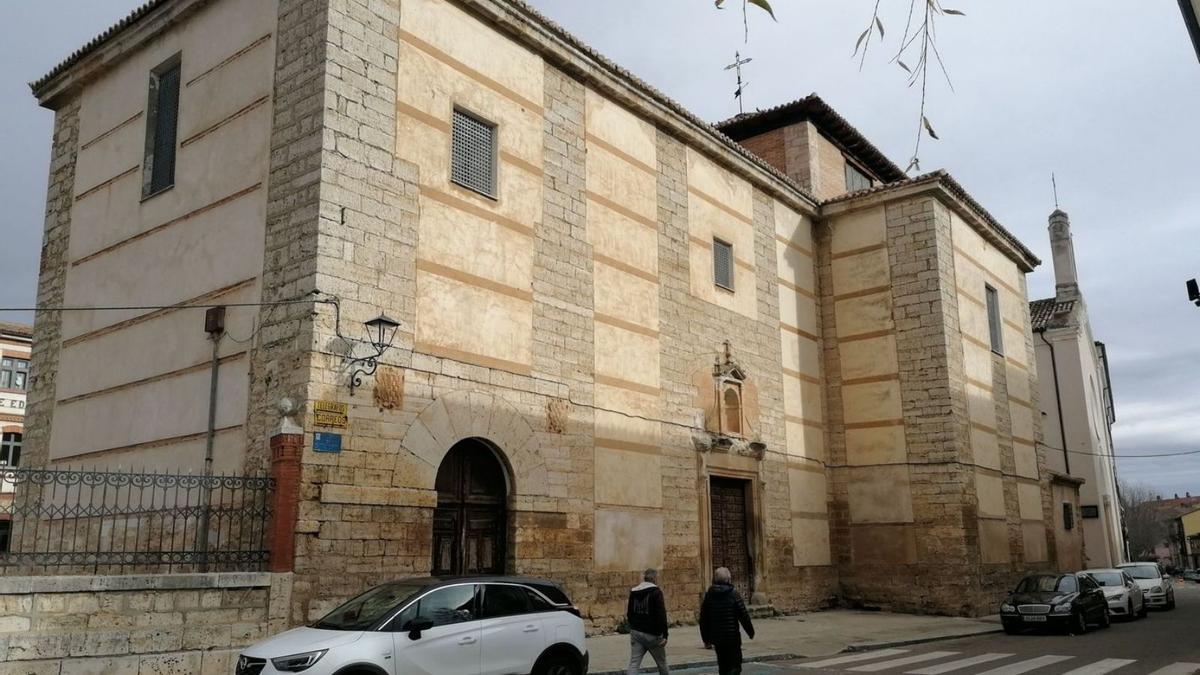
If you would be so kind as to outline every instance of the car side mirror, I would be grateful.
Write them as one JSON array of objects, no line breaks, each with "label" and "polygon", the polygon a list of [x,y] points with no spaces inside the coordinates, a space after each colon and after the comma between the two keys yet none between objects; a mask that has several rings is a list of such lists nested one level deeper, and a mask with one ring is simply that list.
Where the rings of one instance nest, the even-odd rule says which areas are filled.
[{"label": "car side mirror", "polygon": [[402,628],[402,630],[408,631],[408,636],[410,640],[419,640],[423,631],[427,631],[435,626],[433,620],[425,617],[418,617],[407,622]]}]

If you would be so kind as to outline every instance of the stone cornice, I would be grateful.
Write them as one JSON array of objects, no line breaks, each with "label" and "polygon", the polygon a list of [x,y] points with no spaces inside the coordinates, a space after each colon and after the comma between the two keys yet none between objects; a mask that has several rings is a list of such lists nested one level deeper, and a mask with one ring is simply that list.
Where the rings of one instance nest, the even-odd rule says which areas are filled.
[{"label": "stone cornice", "polygon": [[120,62],[174,25],[208,4],[212,0],[156,0],[137,10],[124,20],[90,41],[41,78],[29,85],[40,106],[56,110],[61,101]]},{"label": "stone cornice", "polygon": [[963,190],[947,173],[939,171],[902,182],[882,186],[822,203],[820,218],[826,218],[864,209],[876,207],[900,200],[926,195],[934,197],[965,220],[969,226],[1016,264],[1025,274],[1030,272],[1042,262],[1018,242],[972,200],[964,196]]}]

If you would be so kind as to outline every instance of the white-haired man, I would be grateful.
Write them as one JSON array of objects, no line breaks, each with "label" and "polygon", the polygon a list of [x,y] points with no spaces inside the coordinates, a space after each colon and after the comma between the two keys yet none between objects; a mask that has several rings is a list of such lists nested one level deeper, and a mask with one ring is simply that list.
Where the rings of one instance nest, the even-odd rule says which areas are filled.
[{"label": "white-haired man", "polygon": [[753,639],[755,634],[752,622],[743,600],[733,586],[731,571],[723,566],[715,570],[712,585],[705,594],[700,611],[699,625],[704,645],[716,649],[719,675],[740,675],[742,669],[741,632],[739,628],[744,629],[749,639]]},{"label": "white-haired man", "polygon": [[627,675],[633,675],[640,670],[645,654],[649,653],[655,661],[660,675],[669,675],[665,648],[668,637],[668,622],[663,591],[657,586],[658,572],[654,569],[646,569],[643,574],[643,582],[631,589],[627,606],[627,621],[630,628],[631,648],[631,656],[627,670]]}]

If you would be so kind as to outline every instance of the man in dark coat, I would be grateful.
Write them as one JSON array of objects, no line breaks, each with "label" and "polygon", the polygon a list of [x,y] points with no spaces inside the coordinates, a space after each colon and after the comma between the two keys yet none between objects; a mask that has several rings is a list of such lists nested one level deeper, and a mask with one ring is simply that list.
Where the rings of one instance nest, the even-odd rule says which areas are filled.
[{"label": "man in dark coat", "polygon": [[731,571],[722,567],[715,570],[712,585],[705,594],[700,610],[699,623],[702,639],[706,647],[712,646],[717,654],[719,675],[740,675],[742,668],[741,634],[739,626],[744,629],[749,639],[753,639],[755,634],[752,622],[743,600],[732,585]]},{"label": "man in dark coat", "polygon": [[663,591],[656,585],[658,576],[657,569],[646,569],[643,575],[643,582],[630,590],[627,607],[627,621],[630,629],[631,647],[631,656],[626,675],[633,675],[639,671],[646,652],[650,653],[656,664],[660,675],[669,675],[665,648],[668,637],[668,622]]}]

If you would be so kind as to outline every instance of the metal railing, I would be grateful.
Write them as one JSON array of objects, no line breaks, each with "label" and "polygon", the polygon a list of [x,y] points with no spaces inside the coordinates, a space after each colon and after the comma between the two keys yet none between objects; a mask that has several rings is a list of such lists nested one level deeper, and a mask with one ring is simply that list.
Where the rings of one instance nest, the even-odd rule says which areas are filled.
[{"label": "metal railing", "polygon": [[0,565],[0,575],[29,574],[111,574],[261,570],[269,559],[266,544],[272,481],[269,477],[233,475],[199,476],[117,470],[73,470],[0,467],[0,536]]}]

